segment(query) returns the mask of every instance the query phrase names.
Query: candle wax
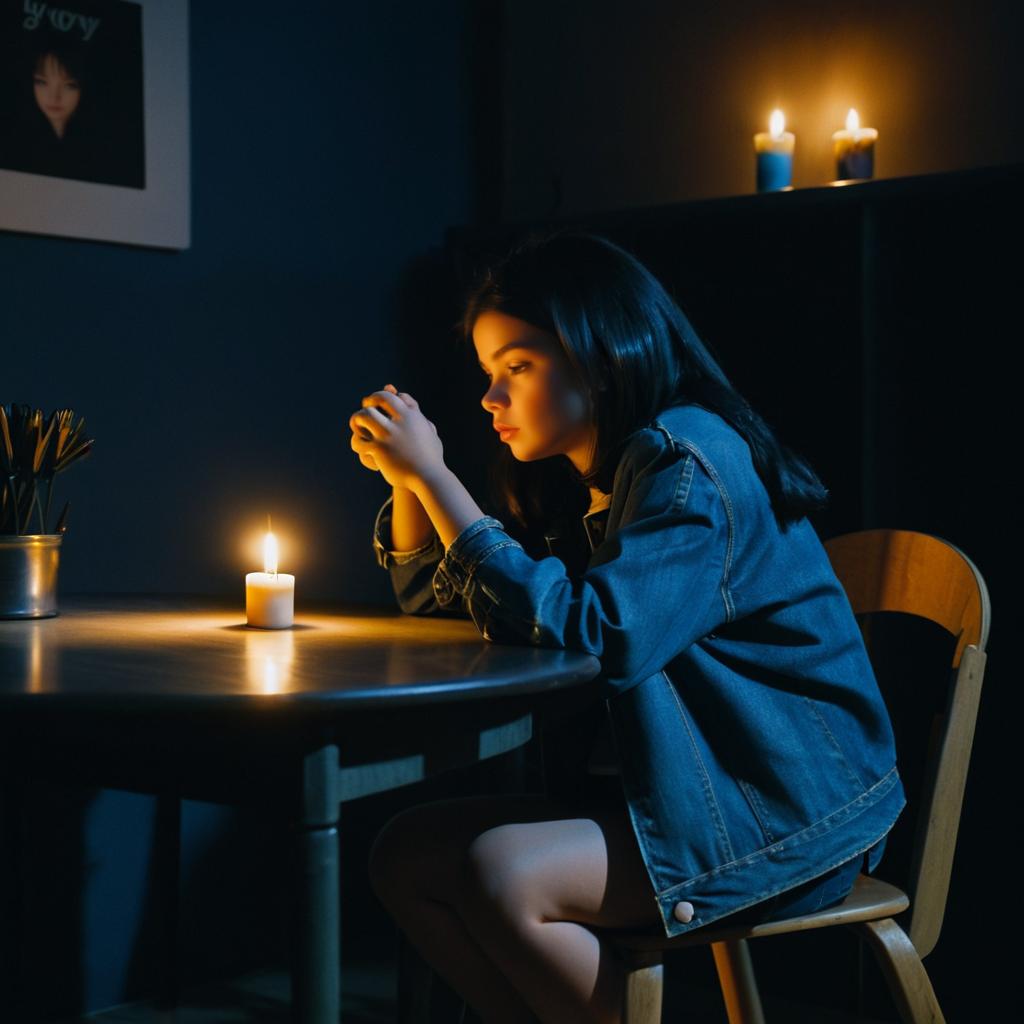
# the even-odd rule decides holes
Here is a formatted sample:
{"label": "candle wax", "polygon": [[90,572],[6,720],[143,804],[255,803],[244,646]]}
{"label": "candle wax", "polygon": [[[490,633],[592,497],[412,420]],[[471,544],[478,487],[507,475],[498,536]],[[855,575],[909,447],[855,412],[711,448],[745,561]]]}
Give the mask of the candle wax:
{"label": "candle wax", "polygon": [[293,625],[294,615],[294,575],[279,573],[254,572],[246,575],[246,608],[248,625],[262,628],[273,629],[287,628]]}

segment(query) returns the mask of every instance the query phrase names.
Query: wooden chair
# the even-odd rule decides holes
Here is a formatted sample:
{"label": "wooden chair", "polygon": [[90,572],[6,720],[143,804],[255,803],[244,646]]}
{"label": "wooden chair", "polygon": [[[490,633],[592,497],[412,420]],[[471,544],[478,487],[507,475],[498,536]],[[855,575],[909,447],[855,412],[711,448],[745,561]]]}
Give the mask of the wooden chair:
{"label": "wooden chair", "polygon": [[[909,802],[889,837],[908,828],[909,873],[904,891],[873,876],[860,874],[849,897],[841,904],[815,913],[765,924],[716,928],[713,924],[672,939],[650,934],[606,933],[629,966],[624,1021],[628,1024],[655,1024],[661,1020],[663,951],[711,944],[730,1024],[763,1024],[764,1019],[747,939],[839,925],[849,927],[871,947],[904,1022],[936,1024],[944,1020],[922,960],[935,947],[942,925],[984,671],[990,618],[988,593],[983,578],[971,561],[950,543],[926,534],[894,530],[870,530],[837,537],[824,545],[855,613],[900,612],[936,622],[956,639],[948,694],[941,709],[933,712],[916,807]],[[870,621],[863,627],[869,652],[873,658]]]}

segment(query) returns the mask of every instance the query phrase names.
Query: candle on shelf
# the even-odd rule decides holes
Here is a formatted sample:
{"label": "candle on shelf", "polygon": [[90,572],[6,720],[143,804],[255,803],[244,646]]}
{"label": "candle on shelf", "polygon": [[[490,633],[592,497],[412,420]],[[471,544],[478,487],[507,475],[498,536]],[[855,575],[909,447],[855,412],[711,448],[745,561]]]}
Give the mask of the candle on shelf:
{"label": "candle on shelf", "polygon": [[834,152],[836,160],[836,180],[867,179],[873,176],[874,149],[878,134],[875,128],[860,127],[857,111],[851,107],[847,115],[845,130],[840,130],[833,133]]}
{"label": "candle on shelf", "polygon": [[771,113],[769,121],[769,132],[755,133],[754,140],[757,163],[757,191],[761,192],[791,189],[792,166],[795,138],[793,133],[784,131],[785,121],[783,112],[777,108]]}
{"label": "candle on shelf", "polygon": [[287,628],[293,626],[294,610],[294,575],[278,573],[278,544],[275,536],[270,529],[270,519],[268,515],[268,531],[264,539],[264,571],[246,574],[246,608],[248,625],[268,629]]}

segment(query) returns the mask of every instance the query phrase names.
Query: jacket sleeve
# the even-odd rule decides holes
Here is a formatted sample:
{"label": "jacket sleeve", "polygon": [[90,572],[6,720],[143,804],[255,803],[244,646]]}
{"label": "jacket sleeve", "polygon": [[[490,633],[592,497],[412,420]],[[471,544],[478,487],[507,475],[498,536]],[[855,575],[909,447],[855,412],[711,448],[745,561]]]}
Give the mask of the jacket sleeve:
{"label": "jacket sleeve", "polygon": [[600,658],[606,695],[625,691],[662,669],[687,647],[731,617],[726,597],[730,532],[726,507],[716,484],[694,455],[661,430],[647,428],[634,437],[621,458],[614,486],[614,495],[625,495],[617,526],[595,550],[581,579],[570,579],[562,562],[553,556],[534,561],[505,531],[501,522],[487,515],[468,525],[451,543],[435,574],[434,587],[439,594],[461,594],[486,640],[586,651]]}
{"label": "jacket sleeve", "polygon": [[439,536],[432,527],[432,537],[426,544],[412,551],[396,551],[391,549],[391,521],[393,497],[389,495],[377,515],[373,531],[373,549],[378,564],[389,571],[392,586],[400,610],[405,614],[471,617],[462,595],[445,591],[443,604],[435,592],[433,582],[435,574],[444,552]]}

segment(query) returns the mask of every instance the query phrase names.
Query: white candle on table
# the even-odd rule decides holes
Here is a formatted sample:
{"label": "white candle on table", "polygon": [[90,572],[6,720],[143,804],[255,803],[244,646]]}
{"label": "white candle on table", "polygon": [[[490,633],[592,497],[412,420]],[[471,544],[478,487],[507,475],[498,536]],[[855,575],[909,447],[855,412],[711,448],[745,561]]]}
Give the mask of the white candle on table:
{"label": "white candle on table", "polygon": [[248,625],[268,629],[276,629],[292,627],[294,618],[294,575],[278,573],[278,549],[277,540],[273,533],[268,531],[264,540],[264,571],[246,574],[246,605]]}

